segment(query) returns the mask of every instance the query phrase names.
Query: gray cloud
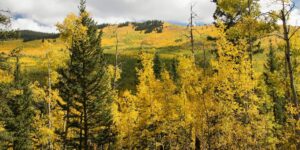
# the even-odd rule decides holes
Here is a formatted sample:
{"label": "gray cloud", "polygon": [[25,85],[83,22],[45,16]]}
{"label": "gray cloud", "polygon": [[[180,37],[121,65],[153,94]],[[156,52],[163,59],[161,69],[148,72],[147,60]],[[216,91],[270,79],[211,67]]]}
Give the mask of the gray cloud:
{"label": "gray cloud", "polygon": [[[87,8],[98,23],[114,23],[128,21],[138,21],[152,19],[157,19],[166,21],[179,22],[183,23],[188,20],[190,0],[87,0]],[[62,21],[67,14],[73,12],[79,12],[77,11],[79,0],[0,0],[0,7],[3,9],[8,9],[16,16],[13,20],[13,28],[28,29],[32,26],[32,30],[45,31],[51,32],[55,31],[55,24]],[[215,8],[214,4],[209,1],[211,0],[197,0],[195,10],[199,15],[198,22],[205,23],[212,23],[212,14]]]}
{"label": "gray cloud", "polygon": [[[87,8],[98,23],[115,23],[127,21],[139,21],[152,19],[156,19],[173,22],[186,23],[189,17],[189,9],[191,1],[196,4],[195,11],[198,15],[197,22],[202,23],[211,23],[213,20],[212,15],[215,9],[215,5],[209,0],[87,0]],[[77,14],[78,8],[79,0],[0,0],[0,9],[8,9],[13,13],[14,17],[12,27],[20,29],[28,29],[47,32],[56,32],[55,23],[63,21],[67,14],[72,12]],[[298,8],[293,14],[291,22],[296,22],[300,15]],[[262,7],[271,8],[269,2]],[[263,0],[264,3],[269,0]]]}

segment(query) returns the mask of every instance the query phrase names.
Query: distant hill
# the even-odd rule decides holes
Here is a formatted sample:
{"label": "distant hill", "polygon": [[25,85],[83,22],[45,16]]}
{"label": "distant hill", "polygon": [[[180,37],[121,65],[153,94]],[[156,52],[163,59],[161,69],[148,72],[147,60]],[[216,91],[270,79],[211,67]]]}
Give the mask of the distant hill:
{"label": "distant hill", "polygon": [[39,32],[28,30],[20,30],[16,32],[19,34],[19,35],[22,40],[23,38],[23,42],[25,42],[37,40],[50,39],[54,39],[59,37],[59,34],[55,33],[49,33]]}
{"label": "distant hill", "polygon": [[[159,20],[146,20],[148,21],[140,22],[129,22],[129,21],[117,24],[117,26],[118,28],[127,27],[131,25],[134,29],[136,31],[142,31],[147,34],[148,33],[156,32],[157,33],[161,33],[163,32],[164,22]],[[106,28],[110,26],[115,26],[115,24],[111,24],[105,23],[104,24],[100,24],[96,27],[98,27],[98,29],[102,29]]]}

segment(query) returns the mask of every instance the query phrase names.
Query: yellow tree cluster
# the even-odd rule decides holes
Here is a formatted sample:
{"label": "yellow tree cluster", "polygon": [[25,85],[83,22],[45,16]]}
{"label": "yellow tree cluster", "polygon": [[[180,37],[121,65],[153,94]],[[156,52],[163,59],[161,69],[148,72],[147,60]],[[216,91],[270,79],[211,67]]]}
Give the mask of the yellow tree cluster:
{"label": "yellow tree cluster", "polygon": [[128,91],[123,93],[115,104],[114,114],[117,127],[119,133],[118,140],[120,148],[131,149],[135,148],[142,149],[153,149],[157,148],[172,149],[184,149],[188,148],[193,149],[249,149],[275,148],[275,144],[279,141],[274,136],[273,129],[275,125],[272,108],[272,102],[265,92],[265,88],[258,78],[251,75],[253,71],[251,67],[246,45],[242,40],[237,47],[227,40],[222,28],[219,31],[217,46],[217,58],[211,61],[212,69],[209,73],[206,73],[195,64],[195,60],[190,56],[181,56],[177,58],[178,64],[176,68],[178,76],[178,80],[174,81],[170,76],[169,72],[165,70],[161,73],[161,79],[156,79],[153,70],[153,54],[144,53],[140,56],[142,67],[137,69],[139,82],[136,93],[132,93]]}
{"label": "yellow tree cluster", "polygon": [[137,92],[133,94],[126,90],[119,98],[115,105],[115,120],[119,131],[118,144],[120,148],[133,149],[131,148],[146,149],[153,149],[157,148],[174,149],[174,148],[181,149],[189,146],[190,142],[190,131],[192,122],[191,113],[188,109],[190,104],[185,100],[181,99],[181,92],[180,94],[168,71],[164,70],[161,74],[161,79],[156,79],[153,70],[153,54],[146,53],[142,53],[141,60],[142,68],[137,69],[139,82],[137,86]]}
{"label": "yellow tree cluster", "polygon": [[249,148],[253,149],[268,148],[273,148],[276,140],[273,136],[272,130],[274,126],[273,122],[272,103],[268,98],[264,92],[262,85],[260,85],[259,80],[252,79],[251,75],[253,71],[251,67],[246,48],[246,46],[242,40],[238,46],[235,46],[225,38],[225,34],[220,27],[219,35],[217,43],[218,51],[216,60],[211,62],[214,72],[208,86],[211,93],[207,96],[213,103],[210,113],[207,118],[210,124],[208,131],[208,146],[213,148],[236,149],[245,149]]}

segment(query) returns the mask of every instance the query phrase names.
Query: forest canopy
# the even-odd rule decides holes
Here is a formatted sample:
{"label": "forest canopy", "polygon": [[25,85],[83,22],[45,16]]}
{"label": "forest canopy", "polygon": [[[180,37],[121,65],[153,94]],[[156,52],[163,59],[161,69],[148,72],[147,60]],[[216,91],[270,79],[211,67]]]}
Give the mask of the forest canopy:
{"label": "forest canopy", "polygon": [[[80,0],[78,13],[70,13],[61,21],[56,24],[58,33],[48,33],[25,30],[16,31],[11,25],[15,21],[8,11],[0,11],[0,134],[0,149],[26,150],[36,149],[59,150],[77,149],[92,150],[136,150],[140,149],[153,150],[173,150],[190,149],[194,150],[215,149],[284,149],[300,150],[300,111],[299,107],[300,71],[300,27],[290,24],[291,15],[297,10],[295,0],[277,0],[271,1],[281,7],[262,13],[261,0],[212,0],[216,7],[213,14],[214,22],[208,25],[197,25],[198,15],[194,3],[189,8],[189,17],[187,26],[176,25],[155,19],[142,22],[127,21],[119,24],[97,22],[86,0]],[[23,40],[17,39],[18,33]]]}

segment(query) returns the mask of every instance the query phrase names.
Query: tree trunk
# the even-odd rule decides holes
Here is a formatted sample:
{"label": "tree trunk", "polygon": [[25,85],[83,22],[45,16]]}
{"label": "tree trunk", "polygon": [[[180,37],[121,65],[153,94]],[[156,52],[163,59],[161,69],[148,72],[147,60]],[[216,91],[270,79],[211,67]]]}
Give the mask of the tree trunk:
{"label": "tree trunk", "polygon": [[81,112],[80,119],[80,137],[79,141],[80,139],[79,149],[81,150],[82,148],[82,130],[83,132],[82,125],[83,119],[83,115]]}
{"label": "tree trunk", "polygon": [[117,85],[116,86],[117,82],[116,84],[117,80],[117,75],[118,61],[118,46],[119,42],[118,35],[116,32],[116,42],[115,57],[114,72],[113,87],[114,91],[116,89]]}
{"label": "tree trunk", "polygon": [[[251,69],[250,76],[252,80],[254,79],[253,66],[253,43],[252,36],[251,23],[250,25],[248,21],[247,23],[248,27],[248,38],[247,36],[248,40],[247,38],[248,42],[248,51],[250,62]],[[251,7],[251,2],[252,1],[248,0],[248,15],[250,18],[252,10]]]}
{"label": "tree trunk", "polygon": [[[47,55],[48,67],[48,118],[49,116],[48,121],[48,127],[51,131],[52,126],[51,119],[52,118],[51,113],[51,102],[52,96],[51,98],[52,89],[51,74],[51,68],[50,59],[48,53],[45,55]],[[52,150],[53,148],[53,146],[51,141],[51,137],[49,134],[49,144],[48,142],[49,146],[49,150]]]}
{"label": "tree trunk", "polygon": [[86,102],[87,103],[86,99],[84,99],[83,109],[84,109],[83,113],[84,121],[84,149],[87,150],[88,150],[88,121],[87,110],[87,106]]}
{"label": "tree trunk", "polygon": [[195,143],[195,150],[200,150],[200,145],[201,147],[200,142],[200,138],[199,140],[198,136],[196,136]]}
{"label": "tree trunk", "polygon": [[191,49],[193,56],[195,57],[194,42],[194,40],[193,29],[194,31],[193,26],[193,17],[194,19],[193,12],[193,7],[192,4],[190,10],[191,8],[190,12],[191,10],[190,14],[191,12],[190,17],[190,35]]}
{"label": "tree trunk", "polygon": [[67,144],[68,129],[69,127],[68,128],[69,124],[69,115],[70,111],[69,108],[69,104],[66,105],[68,105],[67,108],[68,106],[67,111],[65,125],[65,129],[63,141],[63,150],[66,150]]}
{"label": "tree trunk", "polygon": [[[283,10],[281,12],[281,18],[283,25],[284,39],[286,44],[286,48],[285,55],[287,63],[288,73],[289,78],[290,82],[290,87],[292,96],[292,100],[297,108],[298,108],[298,102],[297,93],[294,80],[293,70],[291,56],[291,47],[290,42],[289,31],[287,23],[287,19],[285,14],[284,1],[283,3]],[[299,119],[299,115],[296,115],[297,119]]]}

